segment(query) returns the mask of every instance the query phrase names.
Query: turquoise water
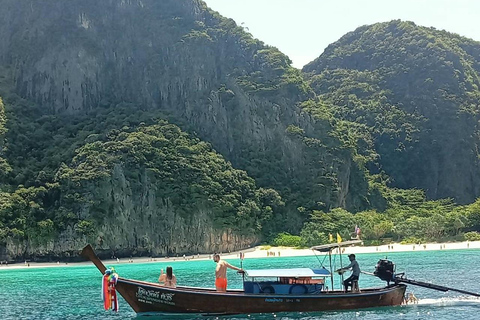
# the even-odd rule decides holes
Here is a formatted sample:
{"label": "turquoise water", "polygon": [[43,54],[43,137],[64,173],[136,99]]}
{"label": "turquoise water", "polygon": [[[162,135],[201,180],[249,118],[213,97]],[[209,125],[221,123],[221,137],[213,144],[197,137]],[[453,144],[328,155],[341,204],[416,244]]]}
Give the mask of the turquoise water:
{"label": "turquoise water", "polygon": [[[0,266],[0,319],[170,319],[164,316],[146,317],[137,316],[124,300],[120,298],[120,311],[116,313],[109,311],[104,311],[101,299],[101,275],[93,265],[81,266],[32,269],[10,269]],[[246,315],[208,319],[216,319],[367,319],[480,319],[480,299],[453,292],[446,293],[417,287],[409,286],[408,291],[413,291],[420,300],[419,305],[413,305],[353,311],[283,314]],[[480,250],[423,251],[403,253],[391,253],[387,256],[397,264],[397,272],[406,271],[409,278],[480,293]],[[119,276],[140,280],[156,282],[161,268],[171,265],[177,277],[179,285],[213,287],[215,263],[211,261],[194,261],[156,262],[141,264],[114,264]],[[318,267],[323,258],[321,255],[320,261],[315,257],[274,257],[258,259],[247,259],[242,263],[245,269],[305,267]],[[381,258],[385,258],[385,254],[358,254],[357,259],[363,271],[372,272],[377,261]],[[376,278],[363,274],[360,279],[360,288],[382,286],[383,282]],[[242,288],[242,277],[232,270],[228,270],[229,288]],[[238,259],[228,261],[237,266],[241,265]],[[181,319],[197,319],[194,317],[181,317]]]}

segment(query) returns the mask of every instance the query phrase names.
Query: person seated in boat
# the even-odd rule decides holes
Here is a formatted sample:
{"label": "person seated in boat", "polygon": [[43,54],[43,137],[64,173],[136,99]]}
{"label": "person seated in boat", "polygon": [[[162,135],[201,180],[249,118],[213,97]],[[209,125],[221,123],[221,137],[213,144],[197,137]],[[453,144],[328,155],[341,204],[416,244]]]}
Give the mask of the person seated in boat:
{"label": "person seated in boat", "polygon": [[353,285],[353,281],[358,281],[360,273],[360,268],[358,263],[354,254],[352,254],[348,255],[348,256],[351,263],[347,266],[343,268],[337,270],[337,272],[342,273],[350,269],[352,269],[352,273],[349,278],[345,279],[343,283],[345,288],[345,293],[346,291],[347,293],[349,285],[353,289],[352,283]]}
{"label": "person seated in boat", "polygon": [[162,268],[161,270],[161,274],[159,277],[158,281],[163,285],[167,287],[175,288],[177,282],[176,277],[173,273],[173,271],[172,267],[168,266],[166,269],[166,273],[165,274]]}
{"label": "person seated in boat", "polygon": [[215,286],[217,291],[222,292],[226,292],[227,286],[227,278],[226,274],[227,268],[234,269],[232,270],[236,270],[240,273],[244,273],[243,269],[230,265],[229,263],[223,260],[221,260],[220,255],[215,253],[213,257],[213,259],[217,264],[215,272],[216,281],[215,282]]}

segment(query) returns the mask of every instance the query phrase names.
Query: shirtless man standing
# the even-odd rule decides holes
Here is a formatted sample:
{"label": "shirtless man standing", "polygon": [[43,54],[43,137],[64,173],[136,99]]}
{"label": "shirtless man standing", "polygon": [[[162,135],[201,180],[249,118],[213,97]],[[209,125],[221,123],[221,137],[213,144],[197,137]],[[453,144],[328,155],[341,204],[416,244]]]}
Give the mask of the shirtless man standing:
{"label": "shirtless man standing", "polygon": [[215,282],[216,290],[220,292],[226,292],[227,284],[227,279],[226,274],[227,268],[232,268],[230,269],[236,270],[240,273],[244,273],[243,269],[230,265],[229,263],[225,261],[220,259],[220,255],[218,254],[214,254],[213,259],[217,264],[217,266],[215,272],[216,280]]}

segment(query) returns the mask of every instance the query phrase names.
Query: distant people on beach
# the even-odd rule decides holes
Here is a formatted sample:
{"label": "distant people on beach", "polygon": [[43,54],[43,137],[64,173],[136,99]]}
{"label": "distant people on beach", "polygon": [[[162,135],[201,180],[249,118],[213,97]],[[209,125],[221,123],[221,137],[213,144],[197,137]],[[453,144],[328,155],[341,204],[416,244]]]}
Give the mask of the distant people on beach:
{"label": "distant people on beach", "polygon": [[166,269],[166,273],[164,273],[163,269],[161,269],[161,273],[158,280],[161,284],[167,287],[175,288],[177,283],[177,281],[176,277],[173,273],[173,270],[171,266],[168,266]]}
{"label": "distant people on beach", "polygon": [[234,269],[232,270],[236,270],[240,273],[244,273],[243,269],[230,265],[229,263],[221,259],[219,254],[213,254],[213,259],[217,264],[215,272],[216,281],[215,282],[215,286],[217,291],[222,292],[226,292],[227,286],[227,278],[226,274],[227,268]]}
{"label": "distant people on beach", "polygon": [[[273,251],[267,251],[267,256],[276,256],[276,253]],[[280,256],[280,251],[278,251],[278,256]]]}

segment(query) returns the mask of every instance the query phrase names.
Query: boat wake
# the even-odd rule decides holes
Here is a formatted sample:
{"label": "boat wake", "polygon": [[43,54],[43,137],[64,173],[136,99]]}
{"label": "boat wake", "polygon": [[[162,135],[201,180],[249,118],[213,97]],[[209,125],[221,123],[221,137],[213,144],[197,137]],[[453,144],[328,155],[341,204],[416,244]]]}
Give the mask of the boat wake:
{"label": "boat wake", "polygon": [[480,307],[480,300],[479,298],[467,297],[458,297],[456,298],[448,298],[426,299],[420,299],[417,304],[407,304],[407,306],[416,306],[414,305],[423,306],[473,306]]}

